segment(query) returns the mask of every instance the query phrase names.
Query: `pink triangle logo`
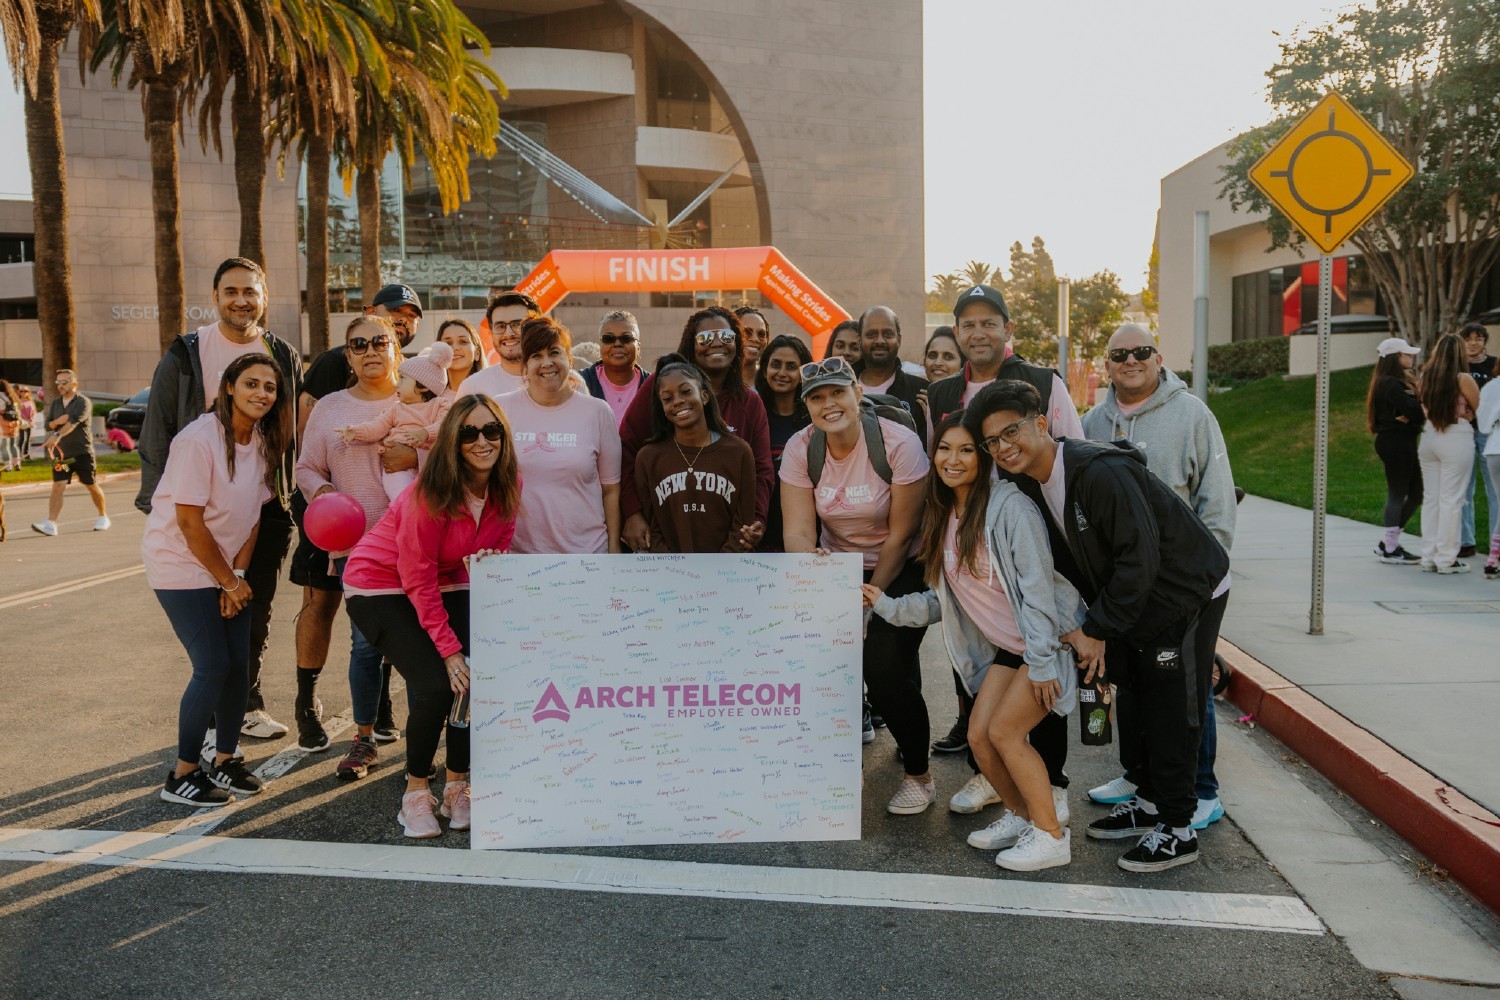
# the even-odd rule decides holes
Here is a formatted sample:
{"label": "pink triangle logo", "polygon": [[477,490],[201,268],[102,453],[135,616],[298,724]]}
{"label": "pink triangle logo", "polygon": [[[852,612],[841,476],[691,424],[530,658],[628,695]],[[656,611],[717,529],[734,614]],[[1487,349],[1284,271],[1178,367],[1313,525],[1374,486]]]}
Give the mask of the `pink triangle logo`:
{"label": "pink triangle logo", "polygon": [[547,687],[533,711],[533,721],[538,722],[544,719],[554,719],[564,722],[570,721],[570,712],[563,698],[553,682],[549,681]]}

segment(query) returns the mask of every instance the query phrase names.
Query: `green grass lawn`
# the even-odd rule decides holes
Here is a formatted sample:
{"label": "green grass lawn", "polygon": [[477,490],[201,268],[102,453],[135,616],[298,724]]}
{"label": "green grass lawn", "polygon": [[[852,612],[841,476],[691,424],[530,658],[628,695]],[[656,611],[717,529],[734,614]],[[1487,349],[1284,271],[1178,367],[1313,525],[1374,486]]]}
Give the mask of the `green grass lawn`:
{"label": "green grass lawn", "polygon": [[[1315,378],[1266,378],[1209,398],[1227,442],[1236,484],[1252,494],[1311,509],[1313,494],[1313,479]],[[1384,470],[1373,448],[1373,435],[1365,428],[1364,401],[1372,369],[1368,367],[1331,373],[1330,383],[1328,513],[1380,525],[1385,498]],[[1488,523],[1487,505],[1482,484],[1476,484],[1476,523],[1483,539]],[[1407,525],[1409,532],[1418,533],[1420,514]]]}
{"label": "green grass lawn", "polygon": [[[50,463],[39,459],[33,459],[25,463],[20,472],[7,472],[0,475],[0,488],[26,483],[51,481],[52,467]],[[115,453],[111,451],[100,451],[97,455],[97,471],[101,474],[105,474],[139,470],[140,466],[139,453]]]}

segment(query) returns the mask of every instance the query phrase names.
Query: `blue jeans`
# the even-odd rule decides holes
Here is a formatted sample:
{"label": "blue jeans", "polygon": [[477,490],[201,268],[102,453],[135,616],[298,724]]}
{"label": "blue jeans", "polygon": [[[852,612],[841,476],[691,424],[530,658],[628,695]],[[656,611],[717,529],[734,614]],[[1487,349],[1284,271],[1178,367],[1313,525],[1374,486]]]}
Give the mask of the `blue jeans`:
{"label": "blue jeans", "polygon": [[247,606],[231,619],[221,617],[218,587],[181,590],[155,589],[155,593],[189,658],[193,673],[179,704],[178,759],[184,762],[197,763],[211,718],[217,721],[216,748],[219,753],[232,754],[236,748],[246,709],[251,608]]}
{"label": "blue jeans", "polygon": [[[354,719],[357,726],[373,725],[376,721],[383,682],[382,665],[382,653],[369,643],[351,618],[351,644],[349,666],[349,679]],[[341,576],[348,557],[340,557],[334,561],[337,572]]]}
{"label": "blue jeans", "polygon": [[[1474,437],[1477,471],[1471,468],[1460,520],[1460,546],[1476,545],[1476,532],[1474,504],[1473,500],[1476,476],[1482,476],[1488,504],[1489,517],[1488,534],[1494,535],[1500,522],[1500,506],[1497,502],[1496,485],[1491,476],[1483,455],[1488,435],[1475,431]],[[1488,541],[1487,536],[1485,540],[1487,549]]]}

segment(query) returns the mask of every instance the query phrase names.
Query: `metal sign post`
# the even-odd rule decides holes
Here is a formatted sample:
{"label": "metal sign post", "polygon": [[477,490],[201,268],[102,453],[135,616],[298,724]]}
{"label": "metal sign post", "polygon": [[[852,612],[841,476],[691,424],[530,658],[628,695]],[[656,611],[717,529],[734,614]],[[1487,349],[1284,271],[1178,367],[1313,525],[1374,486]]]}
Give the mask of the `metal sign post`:
{"label": "metal sign post", "polygon": [[1060,278],[1058,284],[1057,325],[1058,347],[1058,371],[1066,387],[1069,377],[1069,361],[1070,349],[1069,344],[1070,278]]}
{"label": "metal sign post", "polygon": [[1377,129],[1336,92],[1331,92],[1315,105],[1250,168],[1249,179],[1321,253],[1319,263],[1318,353],[1315,414],[1313,560],[1309,635],[1324,634],[1325,534],[1328,470],[1328,431],[1332,254],[1414,175],[1413,168]]}
{"label": "metal sign post", "polygon": [[1316,379],[1313,505],[1313,557],[1309,635],[1322,635],[1324,631],[1325,537],[1328,465],[1328,424],[1329,416],[1332,259],[1330,254],[1321,254],[1319,262],[1317,372]]}

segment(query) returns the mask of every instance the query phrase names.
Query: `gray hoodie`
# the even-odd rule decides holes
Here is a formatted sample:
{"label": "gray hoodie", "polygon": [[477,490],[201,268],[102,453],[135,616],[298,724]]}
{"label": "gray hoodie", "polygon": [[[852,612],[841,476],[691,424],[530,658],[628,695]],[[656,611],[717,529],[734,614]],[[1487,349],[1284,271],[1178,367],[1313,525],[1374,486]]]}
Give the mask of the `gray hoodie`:
{"label": "gray hoodie", "polygon": [[1129,417],[1120,412],[1113,386],[1104,400],[1081,417],[1084,434],[1090,440],[1102,442],[1128,440],[1145,455],[1148,469],[1176,492],[1194,511],[1227,552],[1231,548],[1236,522],[1236,505],[1233,478],[1222,433],[1213,414],[1172,371],[1163,368],[1159,388]]}
{"label": "gray hoodie", "polygon": [[[1052,711],[1065,716],[1076,707],[1077,683],[1075,662],[1071,650],[1063,648],[1059,637],[1081,625],[1088,609],[1077,591],[1053,566],[1045,521],[1036,505],[1010,481],[994,481],[986,513],[985,539],[992,574],[998,573],[1026,648],[1024,657],[1031,681],[1059,680],[1060,694]],[[941,621],[943,639],[952,664],[971,695],[976,695],[997,650],[958,602],[943,576],[937,589],[894,598],[884,594],[874,605],[874,612],[897,627],[922,627]]]}

